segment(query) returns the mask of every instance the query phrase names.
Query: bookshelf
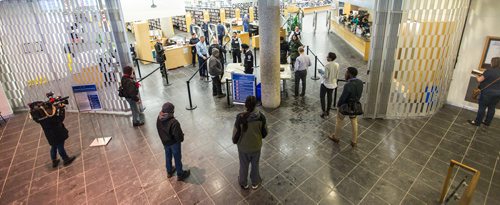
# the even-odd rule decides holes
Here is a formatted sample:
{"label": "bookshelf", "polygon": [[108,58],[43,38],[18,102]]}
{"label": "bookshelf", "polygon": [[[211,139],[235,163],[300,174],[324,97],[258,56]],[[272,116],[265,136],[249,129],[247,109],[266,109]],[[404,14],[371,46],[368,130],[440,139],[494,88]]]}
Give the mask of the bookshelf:
{"label": "bookshelf", "polygon": [[210,19],[209,23],[210,22],[216,24],[221,21],[221,10],[219,9],[210,9],[208,10]]}
{"label": "bookshelf", "polygon": [[188,32],[188,25],[186,23],[186,17],[184,16],[174,16],[176,17],[172,17],[172,21],[174,28],[179,30],[181,31]]}
{"label": "bookshelf", "polygon": [[149,29],[152,30],[161,30],[160,21],[160,19],[158,18],[156,19],[149,19],[148,21],[149,25]]}

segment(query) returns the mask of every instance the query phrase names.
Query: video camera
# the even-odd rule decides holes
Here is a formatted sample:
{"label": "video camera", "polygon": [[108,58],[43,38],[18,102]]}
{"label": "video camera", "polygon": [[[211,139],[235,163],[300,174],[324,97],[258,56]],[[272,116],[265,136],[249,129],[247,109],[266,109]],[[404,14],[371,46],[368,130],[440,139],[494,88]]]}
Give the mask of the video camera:
{"label": "video camera", "polygon": [[47,101],[36,101],[28,104],[28,105],[30,109],[31,118],[37,122],[53,116],[59,116],[62,110],[63,113],[65,105],[69,104],[69,96],[64,97],[58,96],[54,97],[54,93],[52,92],[48,92],[50,93],[46,93]]}

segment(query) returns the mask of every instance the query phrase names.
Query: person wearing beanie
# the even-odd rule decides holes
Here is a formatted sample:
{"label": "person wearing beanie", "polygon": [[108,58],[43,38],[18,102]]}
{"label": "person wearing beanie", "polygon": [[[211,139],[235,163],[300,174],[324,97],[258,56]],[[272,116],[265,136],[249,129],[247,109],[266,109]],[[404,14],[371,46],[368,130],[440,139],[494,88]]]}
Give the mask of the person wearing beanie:
{"label": "person wearing beanie", "polygon": [[[183,170],[182,167],[181,143],[183,142],[184,138],[184,134],[178,121],[174,116],[174,106],[171,102],[166,102],[162,107],[162,109],[159,114],[156,125],[157,126],[158,134],[164,146],[165,151],[166,165],[167,177],[171,178],[176,171],[177,173],[177,181],[183,181],[190,176],[190,170]],[[174,158],[175,164],[175,168],[172,164],[172,158]]]}
{"label": "person wearing beanie", "polygon": [[123,69],[123,73],[124,73],[121,79],[121,88],[123,88],[123,96],[129,104],[130,106],[133,118],[133,127],[145,125],[144,124],[144,117],[141,112],[139,108],[139,103],[140,105],[141,101],[139,97],[139,88],[140,84],[139,83],[135,81],[135,74],[133,68],[129,66],[125,66]]}
{"label": "person wearing beanie", "polygon": [[219,98],[225,97],[226,95],[222,93],[221,81],[220,77],[222,74],[222,64],[219,57],[220,53],[218,49],[217,48],[213,48],[212,53],[212,55],[209,60],[209,73],[212,77],[212,81],[213,87],[212,85],[213,91],[213,96],[217,96]]}

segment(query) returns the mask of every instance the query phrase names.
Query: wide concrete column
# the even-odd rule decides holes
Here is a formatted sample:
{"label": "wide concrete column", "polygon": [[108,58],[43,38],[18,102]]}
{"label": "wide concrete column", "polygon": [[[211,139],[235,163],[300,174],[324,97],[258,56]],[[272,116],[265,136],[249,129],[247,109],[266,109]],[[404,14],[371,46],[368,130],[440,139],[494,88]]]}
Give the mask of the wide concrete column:
{"label": "wide concrete column", "polygon": [[279,0],[259,0],[258,3],[259,26],[260,46],[259,52],[260,62],[260,71],[262,87],[262,105],[266,108],[277,108],[280,104],[280,57],[279,38],[280,16]]}

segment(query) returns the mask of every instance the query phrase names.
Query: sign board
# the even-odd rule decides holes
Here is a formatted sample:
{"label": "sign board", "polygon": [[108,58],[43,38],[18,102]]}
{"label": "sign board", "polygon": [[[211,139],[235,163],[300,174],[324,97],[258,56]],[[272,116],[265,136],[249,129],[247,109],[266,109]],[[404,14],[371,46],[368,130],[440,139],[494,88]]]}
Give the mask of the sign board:
{"label": "sign board", "polygon": [[247,97],[251,95],[254,96],[256,95],[256,86],[255,84],[256,78],[254,75],[248,74],[242,74],[233,72],[231,75],[233,91],[232,93],[233,101],[236,104],[244,104],[246,100]]}
{"label": "sign board", "polygon": [[89,111],[102,110],[102,108],[101,104],[97,90],[97,88],[95,84],[90,84],[86,85],[76,85],[72,86],[72,88],[79,111],[83,112],[84,111]]}

